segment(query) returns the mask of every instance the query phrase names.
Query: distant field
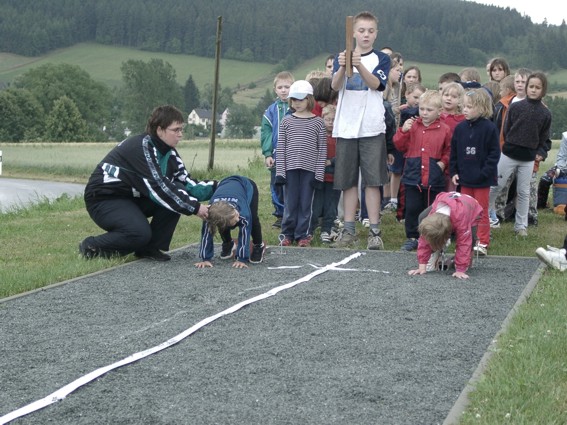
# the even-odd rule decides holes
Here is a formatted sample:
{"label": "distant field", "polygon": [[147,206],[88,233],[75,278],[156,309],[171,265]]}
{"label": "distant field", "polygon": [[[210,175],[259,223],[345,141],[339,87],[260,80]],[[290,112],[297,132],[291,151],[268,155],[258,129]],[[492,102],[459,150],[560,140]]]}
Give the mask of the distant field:
{"label": "distant field", "polygon": [[[179,84],[183,85],[191,74],[196,84],[201,90],[207,83],[213,84],[215,62],[213,58],[206,58],[194,56],[143,51],[122,47],[102,45],[93,43],[82,43],[71,47],[55,51],[40,57],[26,57],[0,52],[0,83],[7,83],[31,68],[47,63],[66,63],[78,65],[87,71],[92,78],[114,87],[121,85],[121,74],[120,67],[123,62],[129,59],[148,61],[152,58],[159,58],[170,63],[176,71]],[[251,107],[256,105],[267,89],[272,90],[274,64],[255,63],[221,59],[219,80],[222,87],[229,87],[233,89],[235,102]],[[424,85],[429,88],[437,88],[437,78],[446,71],[459,72],[463,67],[412,62],[410,58],[405,58],[405,67],[416,65],[421,69]],[[302,63],[292,71],[296,79],[303,79],[311,70],[323,70],[325,58],[331,53],[324,52],[320,55]],[[567,86],[567,69],[549,74],[550,84],[561,83]],[[567,92],[553,94],[567,97]],[[481,76],[485,76],[484,69],[479,69]]]}
{"label": "distant field", "polygon": [[[0,52],[0,82],[8,82],[30,69],[48,63],[66,63],[78,65],[89,73],[93,79],[103,82],[111,86],[118,86],[122,84],[122,75],[120,69],[122,63],[130,59],[148,61],[153,58],[158,58],[168,62],[175,68],[179,84],[185,84],[188,77],[192,75],[196,85],[200,88],[204,87],[206,83],[213,83],[215,65],[215,59],[194,56],[143,51],[122,47],[102,45],[91,43],[82,43],[71,47],[54,51],[42,57],[24,57]],[[252,82],[262,79],[271,73],[275,65],[262,63],[251,63],[222,59],[219,71],[221,86],[228,87],[248,86]]]}
{"label": "distant field", "polygon": [[[43,168],[46,174],[58,175],[55,180],[86,182],[85,176],[89,175],[98,163],[117,143],[75,143],[71,144],[49,143],[0,143],[0,151],[2,151],[4,175],[9,175],[16,170],[24,170],[28,167],[34,167]],[[261,153],[259,141],[249,140],[222,139],[215,142],[214,168],[224,170],[239,170],[248,169],[251,161],[261,157]],[[179,152],[190,172],[202,172],[206,170],[209,162],[209,139],[198,139],[196,140],[183,140],[178,147]]]}

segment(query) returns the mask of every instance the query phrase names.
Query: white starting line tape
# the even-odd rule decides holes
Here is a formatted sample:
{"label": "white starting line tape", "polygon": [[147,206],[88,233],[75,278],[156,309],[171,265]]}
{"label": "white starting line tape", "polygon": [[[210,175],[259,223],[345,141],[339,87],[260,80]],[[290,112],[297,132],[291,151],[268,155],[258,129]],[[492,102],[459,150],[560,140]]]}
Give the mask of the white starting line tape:
{"label": "white starting line tape", "polygon": [[129,364],[149,356],[165,349],[181,341],[208,324],[222,317],[235,312],[248,305],[275,295],[281,291],[291,288],[301,283],[307,282],[316,276],[331,270],[335,270],[337,266],[343,265],[362,255],[362,253],[358,252],[338,262],[319,268],[315,271],[299,279],[272,289],[264,293],[239,303],[227,309],[205,319],[165,342],[159,345],[146,350],[131,355],[113,364],[97,369],[92,372],[77,379],[42,399],[38,400],[0,417],[0,425],[2,425],[62,400],[68,395],[80,387],[83,386],[110,371]]}
{"label": "white starting line tape", "polygon": [[[386,274],[390,274],[390,271],[383,270],[365,269],[356,269],[333,267],[327,270],[340,271],[348,271],[369,272]],[[304,267],[303,265],[295,265],[293,266],[284,266],[272,267],[268,267],[268,270],[291,269],[298,269]],[[306,264],[316,269],[324,268],[324,267],[313,264]],[[329,266],[324,266],[327,267]]]}

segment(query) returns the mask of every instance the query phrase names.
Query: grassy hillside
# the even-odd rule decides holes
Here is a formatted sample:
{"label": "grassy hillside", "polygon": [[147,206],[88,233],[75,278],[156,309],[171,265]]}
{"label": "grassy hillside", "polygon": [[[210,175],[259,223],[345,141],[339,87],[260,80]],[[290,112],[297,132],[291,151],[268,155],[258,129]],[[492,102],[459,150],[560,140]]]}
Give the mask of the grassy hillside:
{"label": "grassy hillside", "polygon": [[[170,63],[176,70],[179,84],[183,85],[191,74],[196,84],[201,90],[207,83],[213,84],[215,59],[194,56],[143,51],[128,48],[90,43],[82,43],[69,48],[61,49],[40,57],[26,57],[0,52],[0,83],[8,83],[18,76],[32,68],[47,63],[66,63],[78,65],[87,71],[93,79],[115,87],[121,85],[121,74],[120,67],[123,62],[130,59],[147,61],[153,58],[159,58]],[[221,59],[220,68],[220,83],[222,87],[229,87],[235,90],[234,99],[236,103],[243,104],[252,107],[256,105],[267,89],[271,90],[272,86],[274,65],[265,63],[255,63]],[[447,71],[459,72],[463,67],[412,62],[410,58],[405,58],[405,68],[415,64],[421,68],[424,85],[429,88],[437,88],[437,78]],[[311,70],[324,70],[324,60],[329,54],[325,52],[320,55],[302,63],[292,71],[296,79],[303,79]],[[567,84],[567,70],[560,70],[549,75],[550,84],[558,83]],[[479,70],[484,78],[484,70]]]}

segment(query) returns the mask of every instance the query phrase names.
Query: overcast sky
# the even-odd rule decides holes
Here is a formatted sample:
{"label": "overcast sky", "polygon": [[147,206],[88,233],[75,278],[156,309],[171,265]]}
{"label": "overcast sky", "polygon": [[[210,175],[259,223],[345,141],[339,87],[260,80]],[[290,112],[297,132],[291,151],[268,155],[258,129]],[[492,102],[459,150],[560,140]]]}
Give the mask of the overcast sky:
{"label": "overcast sky", "polygon": [[563,18],[567,23],[567,2],[564,0],[475,0],[475,2],[484,4],[497,6],[507,8],[516,9],[520,14],[529,16],[534,23],[542,23],[544,19],[547,19],[548,24],[557,25],[561,25]]}

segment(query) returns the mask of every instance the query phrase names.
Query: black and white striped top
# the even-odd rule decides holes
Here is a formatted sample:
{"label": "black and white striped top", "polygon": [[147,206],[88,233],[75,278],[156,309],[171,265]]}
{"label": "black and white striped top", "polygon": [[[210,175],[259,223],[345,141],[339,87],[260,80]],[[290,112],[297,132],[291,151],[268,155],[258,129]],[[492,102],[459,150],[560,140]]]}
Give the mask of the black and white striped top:
{"label": "black and white striped top", "polygon": [[276,175],[285,178],[287,170],[301,169],[314,172],[316,180],[323,182],[326,157],[326,132],[324,122],[321,117],[315,116],[308,118],[302,118],[292,115],[288,115],[282,121],[280,125],[276,157]]}

